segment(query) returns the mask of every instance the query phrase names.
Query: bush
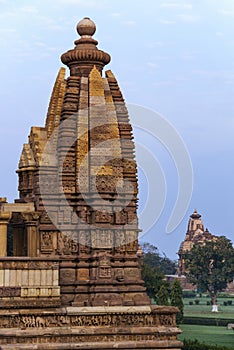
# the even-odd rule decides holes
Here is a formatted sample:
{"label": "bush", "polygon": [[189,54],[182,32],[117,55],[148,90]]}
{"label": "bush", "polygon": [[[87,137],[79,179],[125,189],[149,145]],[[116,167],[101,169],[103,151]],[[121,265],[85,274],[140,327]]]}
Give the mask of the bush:
{"label": "bush", "polygon": [[186,339],[182,342],[184,342],[184,344],[182,348],[182,350],[228,350],[228,348],[221,346],[214,346],[203,343],[201,343],[197,340],[186,340]]}
{"label": "bush", "polygon": [[157,305],[169,305],[169,294],[167,289],[165,285],[163,283],[160,288],[158,293],[156,295],[156,299]]}
{"label": "bush", "polygon": [[201,300],[195,299],[195,304],[198,305],[199,305],[200,301]]}
{"label": "bush", "polygon": [[183,291],[179,281],[177,280],[175,280],[172,286],[171,291],[170,300],[171,298],[171,305],[174,306],[178,307],[179,311],[180,311],[176,316],[176,320],[177,324],[182,323],[183,319],[183,312],[184,308],[183,297]]}
{"label": "bush", "polygon": [[183,323],[186,324],[200,325],[215,326],[222,326],[226,327],[229,322],[230,324],[230,319],[220,318],[214,318],[212,317],[208,318],[192,316],[184,316],[184,318]]}
{"label": "bush", "polygon": [[183,291],[183,298],[192,298],[196,297],[196,292],[194,291]]}
{"label": "bush", "polygon": [[219,298],[234,298],[234,295],[227,293],[221,292],[223,293],[218,293],[217,296]]}

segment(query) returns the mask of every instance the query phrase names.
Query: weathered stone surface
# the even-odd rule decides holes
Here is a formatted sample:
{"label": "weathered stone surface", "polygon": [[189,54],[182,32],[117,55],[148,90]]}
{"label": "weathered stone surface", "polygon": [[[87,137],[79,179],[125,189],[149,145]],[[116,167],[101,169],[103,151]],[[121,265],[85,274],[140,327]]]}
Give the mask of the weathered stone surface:
{"label": "weathered stone surface", "polygon": [[81,39],[75,41],[75,48],[62,55],[62,61],[70,68],[70,76],[65,80],[65,69],[61,68],[57,77],[52,94],[44,127],[32,127],[28,143],[23,146],[18,168],[20,198],[13,204],[7,204],[5,198],[0,198],[0,237],[2,245],[2,255],[6,255],[6,238],[7,226],[11,238],[8,249],[15,256],[0,259],[0,345],[2,349],[112,349],[181,349],[181,343],[176,339],[180,331],[176,325],[176,308],[151,306],[141,276],[138,247],[137,194],[137,174],[132,131],[125,103],[117,82],[111,70],[106,72],[106,78],[102,77],[102,69],[110,60],[110,56],[97,48],[97,41],[91,37],[95,31],[95,23],[86,18],[77,25]]}
{"label": "weathered stone surface", "polygon": [[171,307],[159,307],[141,306],[139,307],[71,307],[44,312],[39,309],[24,309],[20,311],[11,311],[7,315],[0,311],[0,338],[2,346],[7,349],[16,346],[15,348],[34,349],[43,349],[47,343],[49,349],[71,349],[76,348],[93,349],[94,347],[102,349],[109,348],[116,348],[116,342],[119,348],[127,349],[134,348],[150,349],[155,348],[173,348],[178,349],[182,344],[175,339],[179,331],[175,323],[175,313],[176,309]]}

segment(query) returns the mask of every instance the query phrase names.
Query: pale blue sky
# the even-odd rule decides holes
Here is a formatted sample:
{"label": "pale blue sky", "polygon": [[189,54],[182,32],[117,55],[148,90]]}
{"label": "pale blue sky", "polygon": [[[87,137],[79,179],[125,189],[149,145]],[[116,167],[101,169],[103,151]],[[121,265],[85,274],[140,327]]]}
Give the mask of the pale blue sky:
{"label": "pale blue sky", "polygon": [[[142,1],[132,0],[43,0],[34,1],[24,0],[0,0],[0,43],[1,47],[0,66],[1,79],[0,92],[1,102],[0,157],[2,166],[0,176],[0,196],[7,196],[10,202],[17,197],[17,179],[15,172],[23,143],[27,141],[27,136],[32,125],[43,126],[50,95],[57,72],[61,64],[60,55],[72,47],[77,35],[75,28],[78,21],[86,16],[94,20],[97,26],[95,37],[99,42],[99,47],[111,54],[112,60],[107,68],[112,70],[117,77],[121,88],[127,102],[144,106],[157,111],[173,124],[185,142],[192,160],[194,171],[194,190],[190,205],[184,219],[175,232],[169,235],[165,234],[165,228],[176,197],[176,187],[175,174],[170,167],[170,162],[159,156],[160,163],[164,169],[168,190],[165,208],[157,224],[145,238],[156,245],[170,257],[174,258],[187,227],[188,218],[195,207],[203,215],[204,223],[213,234],[224,234],[233,239],[234,230],[232,221],[233,215],[234,179],[234,101],[234,0],[146,0]],[[143,200],[146,196],[143,179],[139,197]]]}

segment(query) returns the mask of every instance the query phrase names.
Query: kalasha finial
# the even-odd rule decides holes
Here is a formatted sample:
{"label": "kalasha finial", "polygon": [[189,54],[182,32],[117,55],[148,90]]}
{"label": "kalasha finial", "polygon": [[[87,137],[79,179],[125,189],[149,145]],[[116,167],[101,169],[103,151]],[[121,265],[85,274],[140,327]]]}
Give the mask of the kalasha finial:
{"label": "kalasha finial", "polygon": [[80,36],[93,36],[96,30],[96,26],[94,22],[88,17],[84,17],[77,25],[77,31]]}
{"label": "kalasha finial", "polygon": [[192,215],[190,217],[194,219],[197,219],[201,217],[201,216],[197,211],[195,208],[194,211]]}
{"label": "kalasha finial", "polygon": [[111,58],[109,54],[97,48],[98,41],[92,37],[96,30],[96,26],[94,22],[89,18],[85,16],[77,25],[77,31],[80,36],[80,38],[74,41],[75,45],[74,49],[68,51],[61,56],[62,62],[67,65],[70,69],[70,74],[80,76],[88,76],[90,72],[95,65],[99,72],[101,73],[104,66],[109,63]]}

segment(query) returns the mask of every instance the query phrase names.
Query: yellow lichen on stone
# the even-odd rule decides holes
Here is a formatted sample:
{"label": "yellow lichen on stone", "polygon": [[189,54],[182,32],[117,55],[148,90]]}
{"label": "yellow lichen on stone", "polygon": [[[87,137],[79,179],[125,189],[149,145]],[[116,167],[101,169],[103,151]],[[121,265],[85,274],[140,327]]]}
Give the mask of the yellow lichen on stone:
{"label": "yellow lichen on stone", "polygon": [[112,71],[111,70],[107,70],[105,73],[107,78],[114,78],[115,80],[115,77]]}
{"label": "yellow lichen on stone", "polygon": [[117,124],[113,124],[109,125],[109,134],[111,139],[119,139],[120,137],[119,133],[118,124],[116,123]]}
{"label": "yellow lichen on stone", "polygon": [[50,101],[47,114],[46,122],[46,126],[48,137],[48,139],[51,135],[53,131],[55,124],[58,124],[58,121],[56,117],[58,116],[60,117],[65,91],[66,86],[65,79],[66,70],[62,67],[59,71],[58,75],[55,82]]}
{"label": "yellow lichen on stone", "polygon": [[77,142],[78,142],[78,152],[77,163],[78,167],[80,166],[86,156],[87,156],[88,152],[88,133],[87,133],[85,134],[84,134],[79,138]]}
{"label": "yellow lichen on stone", "polygon": [[102,79],[101,75],[97,69],[96,66],[94,66],[90,73],[89,78],[89,83],[90,81],[89,88],[90,96],[104,96],[104,92]]}
{"label": "yellow lichen on stone", "polygon": [[108,165],[105,165],[101,166],[91,166],[91,175],[105,176],[109,175],[113,175],[113,167]]}

